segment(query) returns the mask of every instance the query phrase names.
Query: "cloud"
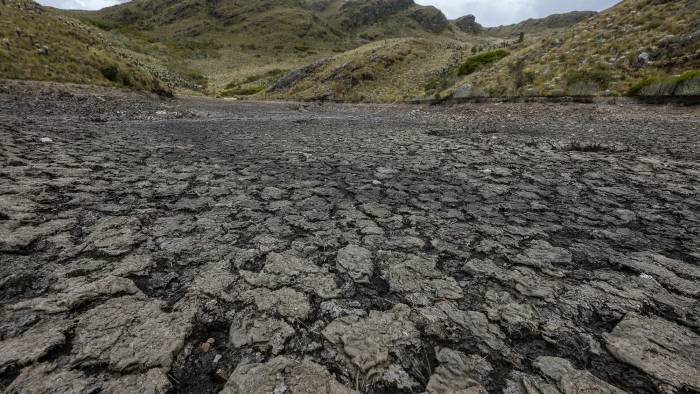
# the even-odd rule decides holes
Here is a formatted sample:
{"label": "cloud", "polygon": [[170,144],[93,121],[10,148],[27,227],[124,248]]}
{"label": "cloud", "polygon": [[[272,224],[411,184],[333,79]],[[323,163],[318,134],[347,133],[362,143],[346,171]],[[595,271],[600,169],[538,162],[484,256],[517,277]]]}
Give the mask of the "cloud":
{"label": "cloud", "polygon": [[469,14],[475,14],[478,22],[486,26],[495,26],[516,23],[529,18],[540,18],[551,14],[567,12],[577,10],[589,10],[598,11],[608,8],[621,0],[416,0],[417,3],[424,5],[433,5],[441,9],[449,19],[453,19]]}
{"label": "cloud", "polygon": [[37,2],[42,5],[47,6],[64,9],[96,10],[123,3],[129,0],[38,0]]}

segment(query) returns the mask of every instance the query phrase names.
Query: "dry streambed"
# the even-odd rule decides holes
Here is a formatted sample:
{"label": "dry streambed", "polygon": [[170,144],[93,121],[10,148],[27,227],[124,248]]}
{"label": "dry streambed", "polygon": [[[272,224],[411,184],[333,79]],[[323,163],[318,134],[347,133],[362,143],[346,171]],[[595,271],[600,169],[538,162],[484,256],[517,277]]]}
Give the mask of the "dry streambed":
{"label": "dry streambed", "polygon": [[105,90],[2,82],[0,100],[0,387],[8,392],[209,392],[213,393],[396,392],[463,393],[700,392],[700,288],[699,215],[700,166],[697,155],[700,121],[698,109],[618,105],[484,104],[440,108],[227,102],[188,98],[172,101]]}

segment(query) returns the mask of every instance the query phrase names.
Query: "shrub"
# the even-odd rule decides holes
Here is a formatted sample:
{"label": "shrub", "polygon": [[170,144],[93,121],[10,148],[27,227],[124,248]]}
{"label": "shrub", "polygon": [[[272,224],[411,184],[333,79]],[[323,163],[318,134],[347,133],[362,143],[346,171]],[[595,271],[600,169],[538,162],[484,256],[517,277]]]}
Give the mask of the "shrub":
{"label": "shrub", "polygon": [[224,90],[221,94],[222,96],[226,97],[244,95],[251,95],[259,93],[265,89],[265,85],[253,85],[248,87],[237,87]]}
{"label": "shrub", "polygon": [[469,75],[477,71],[482,68],[498,61],[504,58],[509,55],[509,52],[501,49],[502,50],[497,50],[483,53],[469,58],[459,67],[458,73],[460,76]]}
{"label": "shrub", "polygon": [[[696,88],[683,85],[690,85],[692,80],[696,79],[700,81],[700,70],[691,70],[679,76],[665,77],[652,77],[646,78],[632,85],[626,93],[629,96],[670,96],[676,94],[682,95],[685,94],[700,94],[700,87]],[[679,88],[682,90],[688,90],[688,92],[678,92]]]}
{"label": "shrub", "polygon": [[609,86],[610,82],[613,78],[609,69],[601,66],[597,66],[589,69],[582,69],[568,72],[565,76],[566,84],[570,87],[580,85],[596,85],[598,89],[605,89]]}
{"label": "shrub", "polygon": [[115,82],[117,81],[117,76],[118,78],[119,71],[116,65],[112,64],[108,64],[110,65],[105,65],[100,68],[100,71],[103,76],[110,81]]}

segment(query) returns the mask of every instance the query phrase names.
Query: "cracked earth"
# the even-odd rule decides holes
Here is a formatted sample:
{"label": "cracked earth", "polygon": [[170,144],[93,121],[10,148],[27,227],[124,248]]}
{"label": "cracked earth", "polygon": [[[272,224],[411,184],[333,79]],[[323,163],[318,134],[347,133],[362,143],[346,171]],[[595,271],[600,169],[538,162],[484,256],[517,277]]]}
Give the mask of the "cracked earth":
{"label": "cracked earth", "polygon": [[479,104],[439,107],[234,102],[185,97],[173,100],[103,89],[2,81],[0,89],[0,387],[7,393],[423,393],[691,393],[700,391],[700,165],[700,109],[694,108],[638,106],[631,104]]}

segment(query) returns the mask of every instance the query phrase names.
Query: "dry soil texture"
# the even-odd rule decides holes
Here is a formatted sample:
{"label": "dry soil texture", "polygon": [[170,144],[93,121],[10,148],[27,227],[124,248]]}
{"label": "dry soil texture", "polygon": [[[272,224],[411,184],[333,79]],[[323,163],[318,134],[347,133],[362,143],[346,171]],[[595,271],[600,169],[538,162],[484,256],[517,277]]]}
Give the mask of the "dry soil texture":
{"label": "dry soil texture", "polygon": [[8,392],[145,393],[306,393],[391,392],[468,393],[697,392],[700,388],[700,163],[698,159],[700,116],[698,108],[650,107],[622,104],[478,104],[448,107],[341,105],[237,102],[190,98],[172,100],[108,90],[1,82],[0,93],[0,388]]}

